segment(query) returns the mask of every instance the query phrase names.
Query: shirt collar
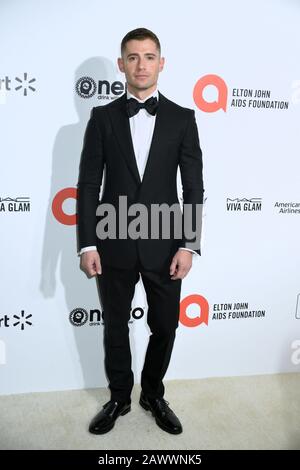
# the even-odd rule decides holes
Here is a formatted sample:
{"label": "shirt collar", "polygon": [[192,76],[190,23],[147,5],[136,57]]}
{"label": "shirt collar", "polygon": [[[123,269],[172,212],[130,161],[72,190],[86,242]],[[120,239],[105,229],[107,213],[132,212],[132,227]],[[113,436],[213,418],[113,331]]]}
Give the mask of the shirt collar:
{"label": "shirt collar", "polygon": [[158,99],[159,99],[158,90],[158,88],[156,88],[152,94],[148,96],[143,100],[138,99],[138,98],[129,92],[127,88],[127,99],[132,98],[133,98],[140,102],[144,102],[148,99],[153,96],[157,98]]}

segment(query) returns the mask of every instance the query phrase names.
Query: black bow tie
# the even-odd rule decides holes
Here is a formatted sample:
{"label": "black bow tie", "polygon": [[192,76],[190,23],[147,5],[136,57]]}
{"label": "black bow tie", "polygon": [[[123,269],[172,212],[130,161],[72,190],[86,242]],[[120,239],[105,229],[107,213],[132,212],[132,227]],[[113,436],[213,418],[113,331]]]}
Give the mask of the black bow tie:
{"label": "black bow tie", "polygon": [[135,115],[139,112],[140,109],[145,108],[149,114],[154,115],[156,114],[158,106],[158,102],[157,98],[152,96],[152,97],[148,99],[143,103],[142,103],[137,100],[133,98],[131,98],[126,101],[127,113],[129,117],[131,117]]}

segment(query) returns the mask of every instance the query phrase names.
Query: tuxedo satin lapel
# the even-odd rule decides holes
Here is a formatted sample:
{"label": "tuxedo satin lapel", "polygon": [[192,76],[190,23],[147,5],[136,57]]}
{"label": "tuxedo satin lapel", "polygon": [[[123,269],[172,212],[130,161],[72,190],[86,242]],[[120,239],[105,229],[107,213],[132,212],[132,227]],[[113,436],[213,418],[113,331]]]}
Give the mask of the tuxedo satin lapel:
{"label": "tuxedo satin lapel", "polygon": [[169,123],[168,106],[167,101],[159,91],[159,104],[156,115],[156,119],[151,143],[148,157],[143,177],[142,184],[144,185],[148,182],[154,183],[156,178],[159,171],[160,163],[162,158],[160,145],[163,140],[170,130],[169,127]]}
{"label": "tuxedo satin lapel", "polygon": [[112,126],[117,140],[121,149],[123,157],[125,158],[128,167],[136,181],[140,184],[141,182],[135,156],[133,144],[131,135],[129,119],[126,110],[126,98],[127,100],[126,93],[118,100],[118,105],[110,108],[109,110],[112,122]]}

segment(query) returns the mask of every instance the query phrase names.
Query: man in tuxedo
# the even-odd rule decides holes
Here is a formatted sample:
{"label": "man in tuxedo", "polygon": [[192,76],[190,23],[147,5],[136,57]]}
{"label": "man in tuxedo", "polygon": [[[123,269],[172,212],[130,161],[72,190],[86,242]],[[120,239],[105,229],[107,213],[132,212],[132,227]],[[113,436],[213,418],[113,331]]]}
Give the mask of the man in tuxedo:
{"label": "man in tuxedo", "polygon": [[[116,221],[121,215],[120,196],[126,196],[129,206],[138,203],[150,210],[153,204],[179,204],[176,179],[179,166],[183,190],[183,202],[191,207],[189,225],[195,230],[200,227],[196,212],[203,202],[202,153],[200,148],[194,110],[182,107],[167,99],[157,88],[158,76],[164,66],[159,39],[152,31],[140,27],[126,34],[121,43],[121,57],[117,60],[120,71],[125,73],[127,89],[125,94],[104,106],[94,107],[86,130],[78,178],[78,237],[82,268],[88,276],[97,276],[104,315],[104,334],[105,366],[111,397],[91,422],[89,429],[91,433],[102,434],[112,429],[118,417],[129,412],[131,408],[131,392],[135,381],[131,368],[131,357],[128,322],[136,284],[141,276],[148,303],[147,322],[151,331],[141,378],[141,394],[139,403],[145,410],[150,411],[159,427],[168,433],[177,434],[182,433],[182,425],[164,397],[163,379],[169,364],[178,325],[181,284],[192,265],[192,257],[200,255],[200,240],[198,247],[196,239],[188,239],[184,232],[180,239],[174,236],[174,224],[171,223],[170,237],[147,237],[114,236],[99,236],[98,226],[105,218],[101,207],[112,206],[116,212]],[[104,174],[103,192],[99,206],[99,194]],[[127,229],[132,220],[132,212],[127,221]]]}

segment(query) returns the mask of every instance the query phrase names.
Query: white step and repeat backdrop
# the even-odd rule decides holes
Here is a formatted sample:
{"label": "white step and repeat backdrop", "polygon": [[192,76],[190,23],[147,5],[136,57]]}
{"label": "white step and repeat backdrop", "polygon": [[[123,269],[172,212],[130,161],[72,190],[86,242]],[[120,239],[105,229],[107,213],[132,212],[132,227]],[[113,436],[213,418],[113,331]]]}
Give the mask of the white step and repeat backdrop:
{"label": "white step and repeat backdrop", "polygon": [[[144,9],[138,0],[109,2],[90,0],[86,5],[79,1],[0,0],[0,143],[1,161],[0,184],[1,258],[0,336],[0,390],[2,394],[107,386],[103,365],[103,332],[102,315],[95,279],[88,279],[80,269],[76,249],[76,224],[75,203],[79,161],[85,127],[92,107],[105,104],[124,92],[124,75],[117,70],[120,40],[128,31],[137,27],[148,27],[159,36],[166,65],[159,79],[159,91],[181,105],[195,109],[204,161],[205,205],[203,224],[202,256],[194,260],[192,271],[183,282],[180,323],[171,363],[166,378],[176,379],[245,375],[300,371],[300,241],[300,1],[250,0],[246,2],[217,0],[176,2],[154,0]],[[149,332],[146,322],[147,306],[143,286],[139,283],[132,307],[130,327],[135,381],[139,382]]]}

